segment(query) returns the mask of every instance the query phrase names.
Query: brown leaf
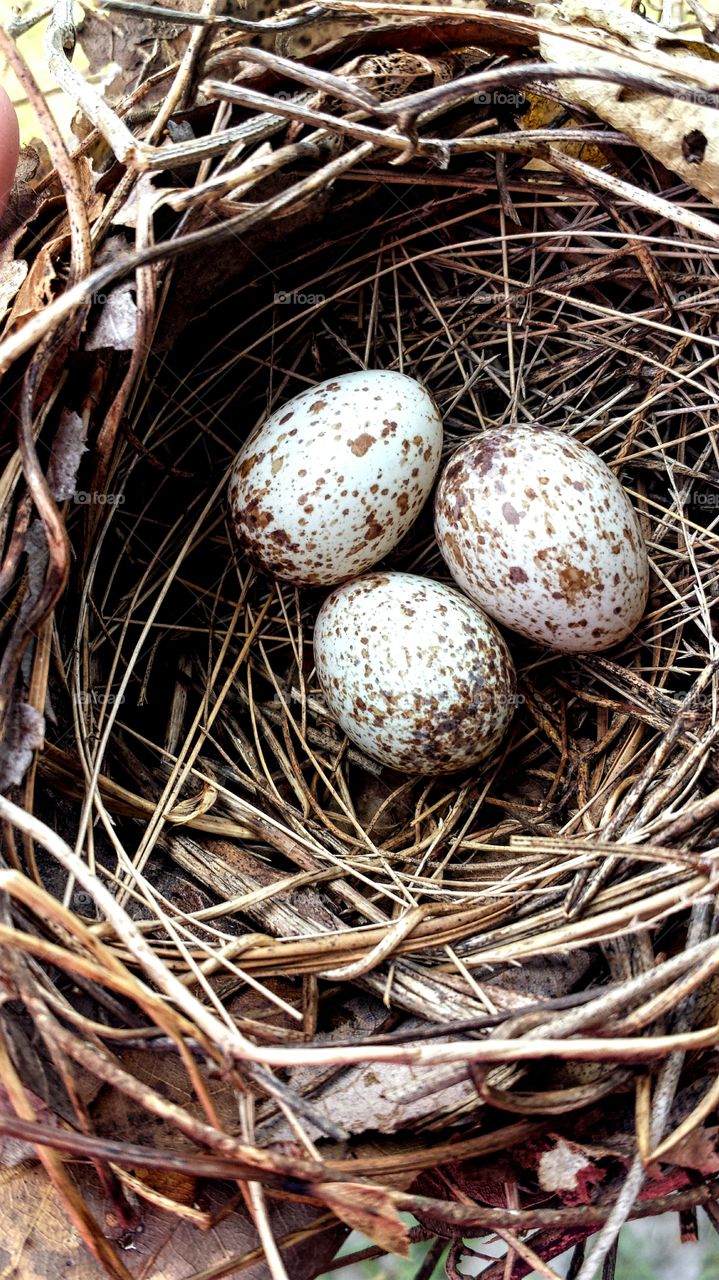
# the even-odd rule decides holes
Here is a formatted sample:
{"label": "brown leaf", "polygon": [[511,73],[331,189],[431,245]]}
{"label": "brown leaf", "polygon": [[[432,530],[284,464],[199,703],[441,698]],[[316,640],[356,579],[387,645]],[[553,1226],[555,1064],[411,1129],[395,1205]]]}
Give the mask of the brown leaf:
{"label": "brown leaf", "polygon": [[[175,62],[181,57],[188,43],[190,28],[183,24],[147,20],[117,12],[105,13],[87,8],[78,29],[79,42],[88,61],[90,73],[106,77],[112,66],[117,67],[118,73],[104,90],[110,103],[116,102],[141,80]],[[174,0],[172,9],[196,11],[200,6],[192,0]]]}
{"label": "brown leaf", "polygon": [[56,256],[67,248],[70,239],[69,233],[55,238],[43,245],[34,261],[30,270],[18,293],[7,323],[7,328],[15,326],[44,308],[52,300],[54,284],[57,278],[55,263]]}
{"label": "brown leaf", "polygon": [[483,989],[500,1011],[509,1010],[565,995],[575,988],[586,975],[592,962],[590,952],[579,949],[561,955],[548,955],[540,958],[525,960],[520,967],[510,966],[483,982],[480,971],[478,978]]}
{"label": "brown leaf", "polygon": [[690,100],[680,100],[607,82],[560,80],[561,90],[570,100],[590,110],[617,129],[631,136],[643,149],[719,206],[719,120],[717,110],[705,104],[707,92],[715,86],[719,54],[707,46],[700,46],[698,57],[695,44],[682,43],[681,35],[615,6],[608,7],[597,0],[561,0],[555,5],[539,4],[535,16],[553,21],[555,31],[568,28],[590,34],[602,42],[598,49],[555,34],[539,36],[542,56],[552,63],[648,73],[648,68],[631,56],[632,49],[651,58],[651,74],[695,87]]}
{"label": "brown leaf", "polygon": [[33,186],[52,166],[44,143],[35,139],[22,148],[16,171],[15,180],[6,209],[0,217],[0,242],[8,238],[15,240],[35,214],[39,202]]}
{"label": "brown leaf", "polygon": [[538,1176],[540,1184],[545,1191],[554,1192],[578,1191],[580,1174],[584,1179],[593,1169],[593,1162],[584,1149],[577,1144],[560,1137],[555,1144],[542,1154],[539,1164]]}
{"label": "brown leaf", "polygon": [[[7,1169],[11,1169],[29,1160],[35,1162],[37,1158],[35,1148],[30,1144],[15,1138],[4,1135],[0,1140],[0,1165]],[[55,1118],[48,1108],[45,1102],[26,1085],[28,1098],[39,1120],[46,1122],[55,1123]],[[4,1113],[14,1117],[16,1113],[4,1086],[0,1084],[0,1114]]]}
{"label": "brown leaf", "polygon": [[[77,1168],[73,1174],[86,1203],[113,1243],[126,1268],[136,1280],[183,1280],[215,1263],[243,1257],[259,1248],[258,1238],[242,1204],[216,1221],[209,1233],[145,1201],[138,1202],[137,1217],[130,1226],[119,1221],[116,1210],[99,1191],[92,1172]],[[66,1217],[64,1209],[40,1166],[36,1165],[0,1171],[2,1242],[0,1246],[0,1274],[18,1280],[106,1280],[105,1274],[89,1254]],[[267,1201],[270,1221],[292,1280],[311,1280],[330,1262],[347,1232],[341,1225],[323,1221],[326,1212],[311,1205],[282,1201]],[[201,1194],[198,1207],[215,1216],[227,1202],[229,1192],[212,1189]],[[270,1272],[261,1255],[240,1272],[244,1280],[269,1280]],[[289,1246],[282,1246],[282,1238],[311,1228],[316,1220],[322,1228]]]}
{"label": "brown leaf", "polygon": [[673,1165],[694,1169],[705,1175],[713,1174],[719,1171],[719,1126],[705,1128],[700,1126],[695,1129],[684,1139],[671,1148],[667,1155],[667,1159]]}
{"label": "brown leaf", "polygon": [[3,256],[0,260],[0,320],[2,318],[18,292],[28,273],[28,264],[22,260],[17,260]]}
{"label": "brown leaf", "polygon": [[[54,237],[42,245],[29,270],[25,274],[6,325],[6,331],[38,312],[52,300],[58,272],[56,262],[70,245],[70,230],[69,217],[67,213],[61,220]],[[76,169],[87,214],[90,221],[96,218],[104,206],[105,198],[93,190],[94,179],[90,164],[86,157],[79,157]],[[0,316],[2,313],[2,268],[0,264]]]}
{"label": "brown leaf", "polygon": [[[199,1117],[203,1115],[201,1108],[193,1099],[186,1070],[176,1054],[156,1051],[149,1047],[143,1050],[136,1049],[117,1052],[116,1056],[123,1069],[148,1086],[159,1091],[168,1099]],[[154,1142],[156,1121],[134,1100],[116,1090],[102,1090],[92,1107],[92,1118],[96,1133],[118,1140]],[[205,1084],[221,1123],[231,1131],[237,1122],[237,1106],[235,1093],[231,1087],[216,1079],[206,1079]],[[162,1138],[157,1141],[164,1148],[176,1150],[194,1149],[189,1139],[168,1125],[162,1131]]]}
{"label": "brown leaf", "polygon": [[167,1199],[179,1205],[194,1205],[197,1190],[197,1179],[187,1174],[173,1170],[144,1169],[137,1169],[134,1175],[138,1182]]}
{"label": "brown leaf", "polygon": [[[326,1118],[348,1135],[368,1132],[393,1133],[441,1114],[445,1116],[469,1102],[476,1104],[476,1091],[469,1077],[456,1082],[456,1066],[432,1068],[394,1063],[367,1063],[345,1069],[330,1068],[321,1073],[314,1068],[298,1068],[290,1073],[289,1082],[294,1091],[310,1097],[315,1113]],[[320,1041],[346,1040],[377,1033],[387,1020],[388,1012],[382,1003],[367,995],[353,994],[342,1001],[342,1016],[337,1019],[331,1031],[317,1034]],[[402,1025],[411,1043],[411,1031],[424,1025],[419,1019],[406,1019]],[[289,1137],[290,1132],[284,1121],[280,1127],[275,1120],[274,1136]],[[305,1124],[311,1137],[319,1137],[321,1132],[306,1120]]]}
{"label": "brown leaf", "polygon": [[336,1184],[319,1184],[317,1190],[340,1219],[353,1229],[361,1232],[386,1251],[408,1257],[410,1243],[408,1229],[402,1221],[391,1197],[386,1190],[352,1183]]}
{"label": "brown leaf", "polygon": [[0,1272],[17,1280],[46,1280],[52,1276],[62,1276],[68,1280],[100,1280],[102,1273],[75,1232],[41,1166],[36,1164],[29,1167],[23,1166],[10,1170],[0,1170],[0,1194],[2,1206],[2,1244],[0,1248]]}

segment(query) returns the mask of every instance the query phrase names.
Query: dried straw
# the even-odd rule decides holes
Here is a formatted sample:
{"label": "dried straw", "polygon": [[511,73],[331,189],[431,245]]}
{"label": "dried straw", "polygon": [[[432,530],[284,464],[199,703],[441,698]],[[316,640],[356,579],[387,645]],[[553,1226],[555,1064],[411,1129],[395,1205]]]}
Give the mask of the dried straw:
{"label": "dried straw", "polygon": [[[91,125],[74,154],[60,138],[11,40],[0,40],[44,126],[53,171],[42,180],[55,202],[17,243],[35,260],[52,236],[63,288],[3,335],[0,368],[18,432],[5,451],[2,664],[5,865],[0,960],[6,993],[0,1072],[11,1103],[0,1130],[33,1145],[83,1240],[107,1275],[130,1275],[72,1162],[84,1162],[121,1217],[129,1195],[200,1230],[242,1210],[255,1223],[258,1245],[195,1270],[192,1280],[240,1273],[262,1255],[274,1280],[338,1219],[373,1235],[370,1258],[409,1242],[398,1212],[417,1216],[416,1240],[451,1236],[450,1275],[469,1227],[505,1240],[511,1260],[482,1274],[554,1274],[551,1258],[599,1230],[576,1274],[588,1280],[627,1217],[713,1205],[714,1174],[690,1156],[719,1099],[712,1062],[716,1045],[716,652],[711,613],[716,594],[717,225],[712,208],[619,134],[562,101],[562,68],[539,61],[535,45],[546,18],[345,1],[258,22],[218,14],[210,1],[195,15],[182,58],[146,79],[115,109],[71,65],[72,14],[56,4],[47,36],[53,72]],[[642,518],[654,572],[650,607],[637,633],[611,656],[565,658],[515,643],[521,702],[503,753],[480,772],[440,779],[391,776],[350,747],[326,715],[312,667],[312,625],[321,596],[266,582],[242,560],[228,533],[223,497],[231,461],[247,431],[276,405],[322,376],[368,365],[411,372],[431,387],[445,418],[448,452],[478,427],[537,420],[582,438],[619,473]],[[418,1069],[406,1120],[367,1141],[378,1120],[357,1087],[349,1120],[333,1091],[364,1063]],[[584,1144],[600,1173],[583,1201],[539,1180],[535,1153],[594,1130],[602,1116],[602,1154]],[[368,29],[298,61],[249,42],[359,13]],[[125,296],[133,283],[138,324],[132,353],[86,342],[103,299]],[[107,1132],[81,1077],[157,1120],[149,1137]],[[446,576],[425,518],[391,561],[413,572]],[[475,97],[520,85],[541,119],[478,117]],[[691,89],[659,75],[648,57],[606,78],[682,99]],[[182,1174],[221,1197],[184,1203],[141,1179],[140,1169]],[[54,1081],[47,1099],[18,1066],[17,1036],[29,1028]],[[281,1195],[317,1208],[306,1224],[280,1233],[267,1201]],[[364,1011],[332,1030],[332,1006],[359,990]],[[101,200],[87,207],[85,156],[104,169]],[[113,0],[113,12],[180,22],[176,13]],[[89,446],[71,491],[62,480],[83,436]],[[196,138],[167,142],[168,121],[190,122]],[[156,1084],[171,1067],[184,1083],[172,1096]],[[442,1107],[442,1090],[461,1085],[463,1101]],[[490,1192],[503,1177],[506,1208]],[[291,1274],[314,1276],[306,1257]]]}

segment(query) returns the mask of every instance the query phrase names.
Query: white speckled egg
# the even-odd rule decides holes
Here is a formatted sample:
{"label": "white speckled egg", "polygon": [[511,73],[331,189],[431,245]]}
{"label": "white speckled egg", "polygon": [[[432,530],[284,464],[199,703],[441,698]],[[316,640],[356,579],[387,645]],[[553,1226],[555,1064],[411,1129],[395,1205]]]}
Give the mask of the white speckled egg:
{"label": "white speckled egg", "polygon": [[435,529],[441,552],[457,584],[493,617],[534,641],[562,651],[590,652],[609,648],[626,637],[641,620],[647,601],[649,569],[646,549],[637,516],[623,488],[605,464],[591,449],[567,435],[543,428],[521,425],[492,430],[467,442],[451,458],[438,485],[435,507]]}
{"label": "white speckled egg", "polygon": [[317,675],[328,709],[350,739],[371,757],[398,770],[421,773],[442,773],[467,767],[485,758],[500,742],[512,717],[516,701],[516,680],[512,660],[504,640],[484,613],[453,587],[406,573],[376,572],[334,589],[321,607],[315,627],[314,652]]}
{"label": "white speckled egg", "polygon": [[228,495],[234,528],[251,561],[270,575],[301,585],[333,584],[360,574],[390,552],[409,529],[429,495],[439,466],[443,427],[432,398],[416,380],[395,372],[378,370],[343,374],[306,390],[271,415],[248,440],[235,461]]}

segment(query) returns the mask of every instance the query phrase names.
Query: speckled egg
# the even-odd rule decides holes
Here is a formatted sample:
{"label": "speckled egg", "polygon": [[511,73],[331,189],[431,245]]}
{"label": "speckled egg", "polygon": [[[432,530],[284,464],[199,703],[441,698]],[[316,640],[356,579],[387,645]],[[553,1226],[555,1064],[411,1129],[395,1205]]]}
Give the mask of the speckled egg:
{"label": "speckled egg", "polygon": [[438,484],[435,507],[435,530],[441,552],[457,584],[491,616],[534,641],[562,651],[590,652],[609,648],[627,636],[642,618],[648,594],[648,558],[638,519],[625,491],[607,466],[591,449],[569,436],[548,429],[519,425],[490,431],[467,442],[451,458]]}
{"label": "speckled egg", "polygon": [[416,380],[395,372],[379,370],[344,374],[307,389],[275,412],[252,434],[238,456],[231,477],[229,497],[233,526],[251,561],[272,576],[300,585],[331,585],[362,573],[390,552],[410,528],[431,490],[441,458],[442,424],[431,396]]}
{"label": "speckled egg", "polygon": [[317,676],[328,708],[348,737],[370,757],[401,771],[442,774],[480,762],[498,746],[510,722],[516,702],[516,677],[507,645],[485,613],[453,587],[413,575],[396,572],[376,572],[334,589],[321,607],[315,627],[314,652]]}

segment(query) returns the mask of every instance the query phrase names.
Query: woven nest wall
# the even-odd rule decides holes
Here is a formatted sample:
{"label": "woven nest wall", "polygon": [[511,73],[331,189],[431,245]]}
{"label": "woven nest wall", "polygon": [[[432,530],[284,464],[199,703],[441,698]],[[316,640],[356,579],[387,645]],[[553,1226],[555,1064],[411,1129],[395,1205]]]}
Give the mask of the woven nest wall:
{"label": "woven nest wall", "polygon": [[[25,156],[4,228],[3,447],[2,789],[0,1119],[8,1246],[21,1275],[211,1280],[233,1275],[311,1280],[329,1270],[351,1227],[371,1238],[362,1259],[424,1247],[415,1274],[459,1276],[466,1239],[500,1239],[508,1252],[480,1274],[517,1280],[575,1245],[572,1276],[611,1275],[614,1241],[627,1218],[674,1211],[691,1239],[700,1205],[717,1222],[715,815],[718,806],[715,630],[718,462],[714,430],[719,352],[711,32],[658,36],[648,20],[577,9],[486,12],[369,4],[217,16],[209,2],[195,25],[125,4],[80,28],[92,50],[112,33],[126,75],[105,93],[74,69],[63,11],[51,20],[47,48],[56,79],[77,106],[78,146],[68,150],[9,37],[1,49],[24,83],[45,135]],[[646,617],[623,645],[605,654],[567,657],[509,636],[519,681],[512,731],[486,765],[440,778],[398,774],[361,754],[329,718],[312,665],[312,627],[325,593],[271,581],[250,567],[227,526],[228,470],[247,433],[275,407],[318,380],[360,368],[402,369],[429,387],[444,418],[446,456],[478,429],[533,421],[577,436],[617,473],[640,516],[653,568]],[[386,564],[447,582],[427,510]]]}

